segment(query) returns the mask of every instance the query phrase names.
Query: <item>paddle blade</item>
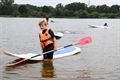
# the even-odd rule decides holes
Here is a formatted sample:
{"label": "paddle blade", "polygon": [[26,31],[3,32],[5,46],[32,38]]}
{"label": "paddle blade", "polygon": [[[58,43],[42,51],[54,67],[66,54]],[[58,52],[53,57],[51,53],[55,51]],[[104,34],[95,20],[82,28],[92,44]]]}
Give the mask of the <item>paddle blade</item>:
{"label": "paddle blade", "polygon": [[88,44],[92,42],[92,38],[89,36],[86,37],[81,39],[80,39],[78,43],[76,44],[84,45]]}

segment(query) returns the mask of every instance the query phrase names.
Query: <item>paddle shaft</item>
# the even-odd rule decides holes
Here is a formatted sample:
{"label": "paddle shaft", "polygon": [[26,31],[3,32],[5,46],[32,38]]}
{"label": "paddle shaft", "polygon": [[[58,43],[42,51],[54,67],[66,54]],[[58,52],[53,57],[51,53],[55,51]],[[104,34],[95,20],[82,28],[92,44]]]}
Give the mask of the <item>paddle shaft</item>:
{"label": "paddle shaft", "polygon": [[[58,50],[63,48],[70,47],[71,46],[80,44],[81,45],[85,45],[91,42],[91,40],[92,42],[91,37],[86,37],[81,39],[80,38],[79,42],[71,44],[68,45],[57,49]],[[57,50],[49,50],[51,51],[48,51],[41,54],[43,55]],[[33,56],[29,58],[29,59],[42,55],[40,54]]]}
{"label": "paddle shaft", "polygon": [[[77,43],[73,44],[69,44],[69,45],[56,49],[58,50],[68,47],[75,45],[77,45]],[[43,53],[42,53],[42,55],[50,53],[51,52],[57,51],[55,50],[51,50]],[[29,59],[36,57],[41,55],[41,54],[39,54],[34,56],[33,56],[30,58]]]}

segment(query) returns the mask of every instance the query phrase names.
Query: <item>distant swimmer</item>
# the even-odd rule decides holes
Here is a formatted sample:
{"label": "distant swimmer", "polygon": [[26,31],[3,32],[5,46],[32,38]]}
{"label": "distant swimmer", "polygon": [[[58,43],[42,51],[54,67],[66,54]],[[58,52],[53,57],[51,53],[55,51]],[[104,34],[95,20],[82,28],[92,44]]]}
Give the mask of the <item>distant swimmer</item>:
{"label": "distant swimmer", "polygon": [[50,21],[54,23],[54,21],[52,20]]}
{"label": "distant swimmer", "polygon": [[45,16],[46,20],[46,21],[48,25],[49,19],[48,15]]}
{"label": "distant swimmer", "polygon": [[103,25],[108,27],[108,24],[106,23]]}

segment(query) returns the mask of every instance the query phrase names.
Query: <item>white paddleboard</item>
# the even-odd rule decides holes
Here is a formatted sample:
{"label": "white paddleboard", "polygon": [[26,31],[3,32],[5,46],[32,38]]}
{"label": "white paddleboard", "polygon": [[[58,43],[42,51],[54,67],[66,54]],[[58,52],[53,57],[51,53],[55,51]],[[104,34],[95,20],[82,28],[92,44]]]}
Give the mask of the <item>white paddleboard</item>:
{"label": "white paddleboard", "polygon": [[64,34],[60,32],[54,32],[54,34],[56,38],[56,39],[60,39]]}
{"label": "white paddleboard", "polygon": [[[69,47],[68,47],[58,50],[54,52],[53,59],[59,58],[67,56],[73,55],[80,52],[81,50],[79,47],[71,46]],[[4,52],[5,54],[16,57],[20,58],[24,58],[27,59],[32,58],[30,60],[43,60],[43,55],[38,56],[33,58],[30,57],[40,54],[43,54],[40,52],[36,52],[24,54],[18,54],[12,53],[5,51]]]}
{"label": "white paddleboard", "polygon": [[87,25],[91,28],[110,28],[108,26],[104,26],[92,25]]}

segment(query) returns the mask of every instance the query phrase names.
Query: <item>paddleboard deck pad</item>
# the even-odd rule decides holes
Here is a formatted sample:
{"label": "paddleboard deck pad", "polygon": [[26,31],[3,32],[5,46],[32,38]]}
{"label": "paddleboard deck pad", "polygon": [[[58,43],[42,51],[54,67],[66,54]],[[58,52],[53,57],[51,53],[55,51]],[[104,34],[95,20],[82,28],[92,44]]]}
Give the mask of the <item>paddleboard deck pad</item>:
{"label": "paddleboard deck pad", "polygon": [[[82,50],[78,47],[74,46],[69,46],[71,47],[66,47],[61,49],[54,52],[53,59],[59,58],[67,56],[73,55],[80,52]],[[40,61],[38,60],[43,60],[43,57],[42,52],[37,52],[22,54],[17,54],[6,51],[3,52],[7,55],[16,57],[26,59]],[[33,58],[30,57],[38,55],[40,54],[41,55]],[[48,52],[48,54],[49,54],[49,53]]]}

